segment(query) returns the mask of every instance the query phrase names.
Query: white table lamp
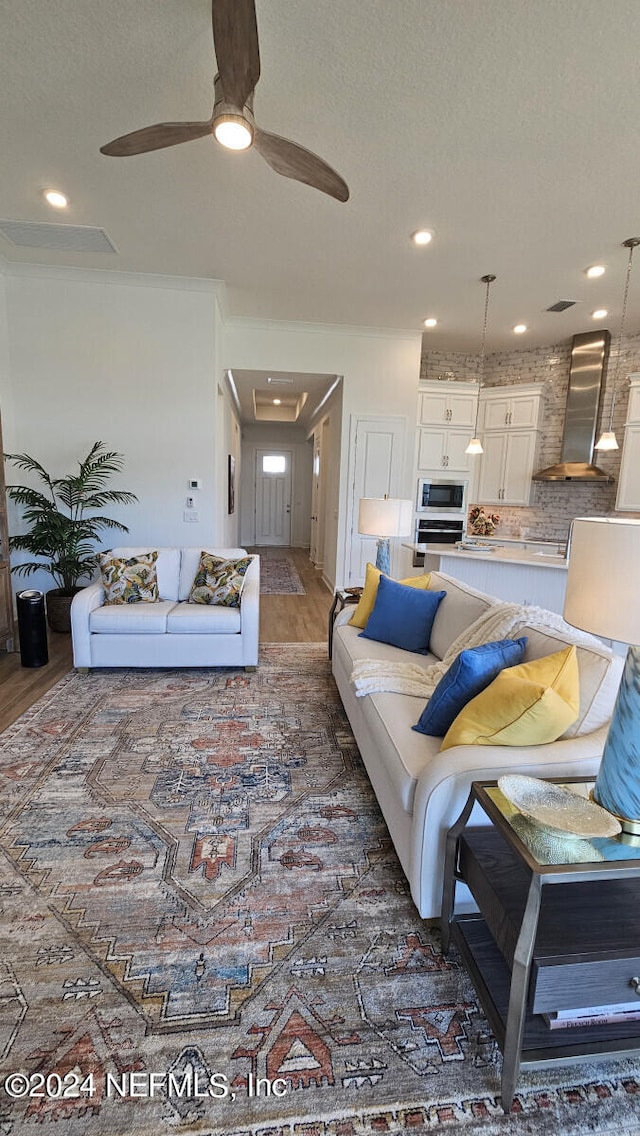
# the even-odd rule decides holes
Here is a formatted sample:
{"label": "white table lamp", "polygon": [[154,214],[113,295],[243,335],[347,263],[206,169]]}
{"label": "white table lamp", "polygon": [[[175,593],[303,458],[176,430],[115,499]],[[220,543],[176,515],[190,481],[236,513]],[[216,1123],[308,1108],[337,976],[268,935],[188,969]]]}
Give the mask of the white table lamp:
{"label": "white table lamp", "polygon": [[362,498],[359,503],[358,530],[360,535],[378,537],[377,546],[376,567],[388,576],[390,572],[390,538],[398,538],[408,536],[412,533],[413,521],[413,502],[408,499],[382,498]]}
{"label": "white table lamp", "polygon": [[624,670],[613,713],[594,792],[595,799],[605,809],[618,817],[625,831],[640,835],[640,645],[640,594],[638,571],[640,564],[640,520],[617,518],[577,518],[572,526],[563,618],[575,626],[599,636],[629,644]]}

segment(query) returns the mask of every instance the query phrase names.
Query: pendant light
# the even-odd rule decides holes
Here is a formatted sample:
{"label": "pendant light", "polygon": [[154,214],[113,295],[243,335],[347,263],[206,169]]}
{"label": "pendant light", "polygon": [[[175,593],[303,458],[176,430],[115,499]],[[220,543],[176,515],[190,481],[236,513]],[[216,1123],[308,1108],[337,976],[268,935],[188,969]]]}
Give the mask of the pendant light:
{"label": "pendant light", "polygon": [[486,286],[484,317],[482,339],[479,380],[478,387],[478,397],[476,411],[474,431],[474,435],[466,448],[465,453],[472,455],[483,453],[483,448],[478,437],[479,397],[483,384],[487,326],[488,320],[489,293],[491,284],[495,281],[496,276],[492,274],[486,274],[480,279]]}
{"label": "pendant light", "polygon": [[612,390],[608,429],[603,431],[594,448],[600,451],[616,451],[619,447],[613,428],[613,420],[617,387],[620,368],[622,345],[622,340],[625,321],[629,288],[631,278],[633,251],[640,243],[640,238],[629,238],[623,242],[623,247],[629,248],[629,252],[618,336],[616,361],[612,386]]}

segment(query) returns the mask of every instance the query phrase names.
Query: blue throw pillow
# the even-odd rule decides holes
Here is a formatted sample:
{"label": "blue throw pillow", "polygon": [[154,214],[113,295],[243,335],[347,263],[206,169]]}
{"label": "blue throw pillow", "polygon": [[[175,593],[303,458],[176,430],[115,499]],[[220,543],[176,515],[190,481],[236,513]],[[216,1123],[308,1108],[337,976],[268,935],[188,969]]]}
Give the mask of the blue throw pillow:
{"label": "blue throw pillow", "polygon": [[374,607],[365,627],[360,636],[393,645],[408,651],[427,654],[431,631],[438,605],[447,592],[421,589],[401,584],[381,574]]}
{"label": "blue throw pillow", "polygon": [[523,637],[516,640],[505,639],[462,650],[438,684],[426,705],[414,730],[432,736],[444,736],[458,715],[470,700],[485,689],[503,669],[519,664],[523,658],[527,637]]}

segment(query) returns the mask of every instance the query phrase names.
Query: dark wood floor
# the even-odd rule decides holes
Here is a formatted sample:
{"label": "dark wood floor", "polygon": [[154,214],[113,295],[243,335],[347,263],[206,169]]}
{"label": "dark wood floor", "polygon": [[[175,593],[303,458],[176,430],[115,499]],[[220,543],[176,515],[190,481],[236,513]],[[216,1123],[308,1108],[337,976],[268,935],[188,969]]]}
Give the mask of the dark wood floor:
{"label": "dark wood floor", "polygon": [[[265,557],[287,555],[293,562],[306,591],[306,595],[262,595],[261,600],[260,623],[260,638],[262,642],[318,642],[326,639],[328,614],[332,601],[332,595],[322,581],[322,574],[312,566],[306,549],[288,548],[256,548],[252,550]],[[72,668],[72,653],[70,636],[49,631],[49,662],[41,668],[22,668],[20,653],[0,653],[0,731],[5,729]]]}

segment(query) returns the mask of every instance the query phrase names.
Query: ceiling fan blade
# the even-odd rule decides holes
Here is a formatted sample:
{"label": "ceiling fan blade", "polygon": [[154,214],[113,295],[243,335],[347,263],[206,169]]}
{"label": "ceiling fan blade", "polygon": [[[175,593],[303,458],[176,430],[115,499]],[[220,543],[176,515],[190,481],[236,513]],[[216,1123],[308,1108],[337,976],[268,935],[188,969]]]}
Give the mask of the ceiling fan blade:
{"label": "ceiling fan blade", "polygon": [[329,165],[316,155],[296,143],[282,137],[255,128],[254,146],[275,172],[287,177],[303,182],[343,202],[349,199],[349,190],[344,180]]}
{"label": "ceiling fan blade", "polygon": [[212,0],[212,17],[214,45],[219,76],[225,101],[241,110],[256,86],[260,75],[260,60],[255,6],[255,0]]}
{"label": "ceiling fan blade", "polygon": [[184,122],[156,124],[130,133],[120,137],[100,148],[100,152],[109,156],[131,156],[172,146],[207,136],[212,133],[212,120],[205,122]]}

